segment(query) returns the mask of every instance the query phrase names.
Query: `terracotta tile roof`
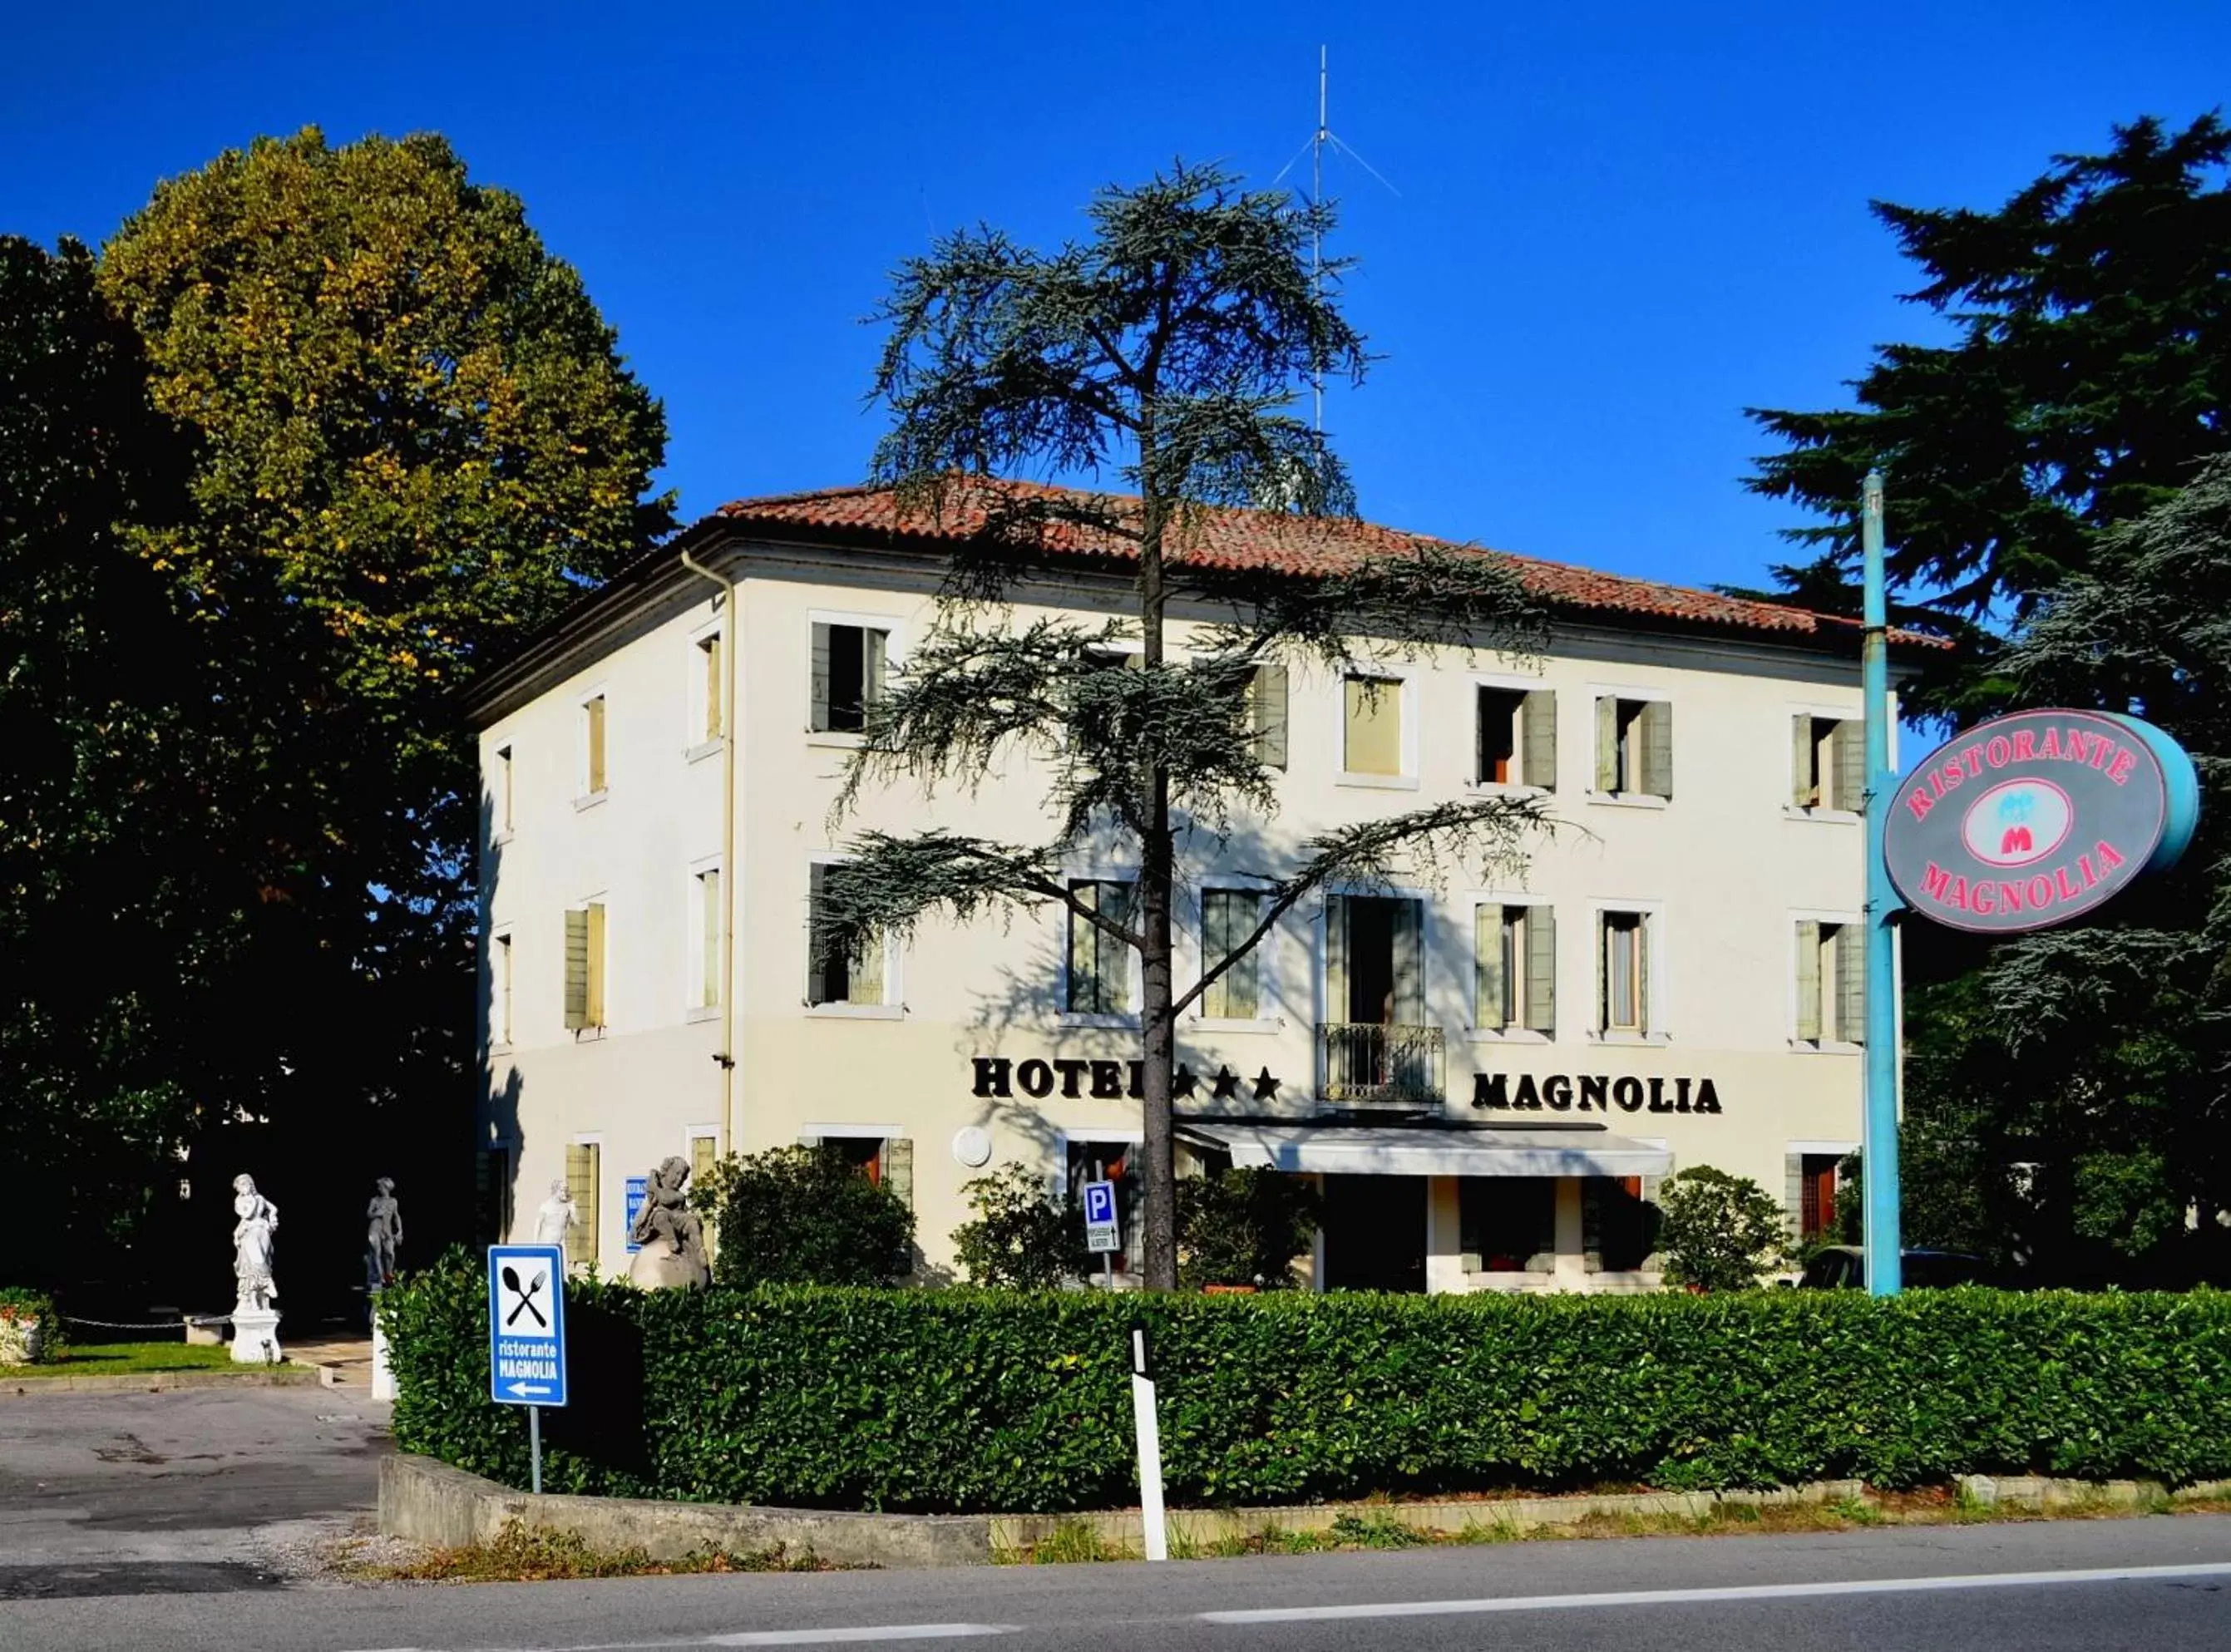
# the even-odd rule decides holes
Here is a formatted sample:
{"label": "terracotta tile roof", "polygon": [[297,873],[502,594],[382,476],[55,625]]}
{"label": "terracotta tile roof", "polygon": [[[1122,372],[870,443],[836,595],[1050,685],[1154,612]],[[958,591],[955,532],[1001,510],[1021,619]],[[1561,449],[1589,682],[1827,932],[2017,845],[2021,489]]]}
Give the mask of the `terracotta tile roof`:
{"label": "terracotta tile roof", "polygon": [[[808,532],[838,535],[850,541],[930,546],[961,542],[983,529],[988,513],[1003,500],[1025,506],[1091,499],[1092,494],[1026,481],[1000,481],[956,487],[937,518],[918,511],[902,516],[895,493],[888,487],[853,487],[740,500],[717,508],[713,516],[737,528],[766,533]],[[1537,599],[1553,610],[1585,610],[1716,627],[1856,640],[1856,622],[1796,607],[1701,590],[1473,546],[1458,546],[1510,563]],[[1204,512],[1195,533],[1172,559],[1233,571],[1271,571],[1304,578],[1342,571],[1368,557],[1397,554],[1429,538],[1358,520],[1299,518],[1267,512],[1219,508]],[[1128,543],[1075,522],[1049,522],[1042,541],[1050,551],[1082,557],[1128,560],[1133,553]],[[1900,643],[1945,648],[1944,640],[1902,629],[1892,634]],[[1119,508],[1137,506],[1134,495],[1104,495]]]}

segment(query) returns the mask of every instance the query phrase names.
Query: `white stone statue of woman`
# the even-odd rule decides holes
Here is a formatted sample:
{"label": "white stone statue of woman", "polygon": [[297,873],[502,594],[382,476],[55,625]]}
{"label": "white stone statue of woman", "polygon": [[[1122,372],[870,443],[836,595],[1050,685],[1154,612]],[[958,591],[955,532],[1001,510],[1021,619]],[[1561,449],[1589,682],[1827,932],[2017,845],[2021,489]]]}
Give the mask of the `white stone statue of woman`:
{"label": "white stone statue of woman", "polygon": [[279,1220],[275,1204],[257,1192],[252,1177],[243,1174],[234,1178],[234,1207],[237,1219],[234,1236],[239,1312],[268,1313],[275,1300],[276,1292],[273,1271],[274,1235]]}

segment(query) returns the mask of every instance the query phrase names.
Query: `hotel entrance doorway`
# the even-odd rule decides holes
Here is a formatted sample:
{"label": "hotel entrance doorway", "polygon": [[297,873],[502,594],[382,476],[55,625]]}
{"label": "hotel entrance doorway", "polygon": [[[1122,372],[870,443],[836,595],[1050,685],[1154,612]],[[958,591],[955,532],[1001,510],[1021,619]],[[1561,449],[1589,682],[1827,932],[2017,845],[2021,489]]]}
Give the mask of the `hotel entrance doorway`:
{"label": "hotel entrance doorway", "polygon": [[1423,1176],[1337,1174],[1324,1177],[1324,1288],[1421,1293],[1426,1289],[1427,1183]]}

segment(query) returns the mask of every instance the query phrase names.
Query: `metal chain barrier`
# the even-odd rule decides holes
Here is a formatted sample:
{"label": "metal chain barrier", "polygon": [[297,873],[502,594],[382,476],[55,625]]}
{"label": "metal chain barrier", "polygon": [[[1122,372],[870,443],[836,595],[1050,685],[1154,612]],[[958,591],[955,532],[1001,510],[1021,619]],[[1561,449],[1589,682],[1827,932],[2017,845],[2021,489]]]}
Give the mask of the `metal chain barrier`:
{"label": "metal chain barrier", "polygon": [[143,1330],[165,1330],[178,1328],[184,1325],[205,1326],[227,1323],[233,1317],[230,1314],[172,1317],[160,1321],[143,1322],[117,1322],[61,1313],[60,1318],[68,1324],[93,1326],[107,1329]]}

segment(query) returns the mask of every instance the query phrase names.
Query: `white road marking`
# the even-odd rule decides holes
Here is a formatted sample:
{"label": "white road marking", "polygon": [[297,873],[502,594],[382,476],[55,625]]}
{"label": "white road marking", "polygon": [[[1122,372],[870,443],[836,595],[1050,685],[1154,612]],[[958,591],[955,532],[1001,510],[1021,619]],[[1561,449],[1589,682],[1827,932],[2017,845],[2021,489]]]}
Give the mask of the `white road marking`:
{"label": "white road marking", "polygon": [[1198,1614],[1200,1621],[1228,1625],[1329,1620],[1519,1612],[2027,1587],[2045,1585],[2231,1577],[2231,1562],[2073,1570],[1574,1594],[1223,1610]]}
{"label": "white road marking", "polygon": [[984,1637],[1016,1632],[1020,1626],[958,1623],[742,1632],[709,1636],[689,1644],[722,1647],[760,1647],[853,1643],[857,1642]]}

